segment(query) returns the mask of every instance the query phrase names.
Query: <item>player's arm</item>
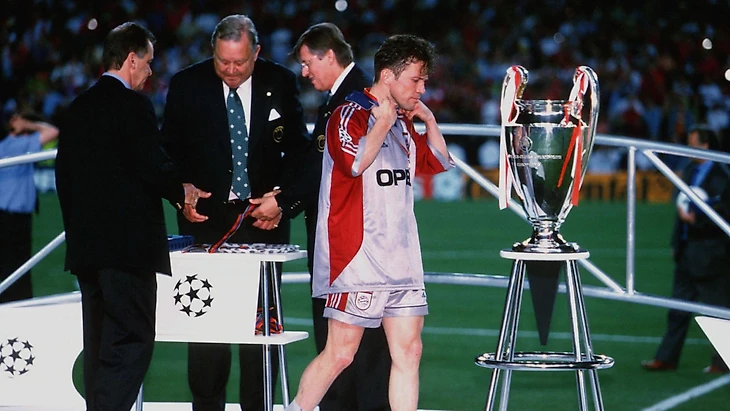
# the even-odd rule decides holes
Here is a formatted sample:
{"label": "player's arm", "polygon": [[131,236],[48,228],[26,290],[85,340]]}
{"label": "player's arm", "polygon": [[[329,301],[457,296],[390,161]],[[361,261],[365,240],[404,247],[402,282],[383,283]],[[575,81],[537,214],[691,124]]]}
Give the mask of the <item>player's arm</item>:
{"label": "player's arm", "polygon": [[57,138],[59,134],[59,129],[53,125],[40,121],[32,121],[25,118],[18,114],[14,114],[10,119],[11,128],[23,131],[31,132],[35,133],[36,132],[40,134],[40,144],[43,145]]}
{"label": "player's arm", "polygon": [[397,119],[397,114],[394,103],[389,99],[385,99],[377,105],[372,107],[371,114],[377,119],[370,130],[364,137],[360,139],[360,145],[356,162],[353,166],[353,176],[361,175],[374,161],[389,131]]}

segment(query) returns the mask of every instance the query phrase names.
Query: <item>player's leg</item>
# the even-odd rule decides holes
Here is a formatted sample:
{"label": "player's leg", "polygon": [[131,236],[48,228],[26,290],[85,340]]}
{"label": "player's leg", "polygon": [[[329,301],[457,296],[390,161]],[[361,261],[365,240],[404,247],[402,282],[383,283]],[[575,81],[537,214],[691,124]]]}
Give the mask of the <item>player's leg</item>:
{"label": "player's leg", "polygon": [[419,383],[418,371],[422,350],[421,333],[423,328],[424,316],[428,314],[428,308],[426,294],[424,288],[415,290],[403,290],[390,292],[383,314],[383,326],[387,339],[392,361],[389,384],[389,397],[391,409],[395,411],[413,411],[417,410]]}
{"label": "player's leg", "polygon": [[418,402],[419,382],[419,367],[422,351],[421,333],[424,321],[424,316],[414,316],[410,317],[389,317],[383,319],[383,325],[387,338],[392,361],[389,384],[389,397],[392,411],[416,411]]}
{"label": "player's leg", "polygon": [[300,380],[295,402],[303,410],[313,410],[322,398],[334,380],[352,361],[360,343],[364,329],[363,327],[349,324],[329,318],[327,342],[325,348],[306,368]]}

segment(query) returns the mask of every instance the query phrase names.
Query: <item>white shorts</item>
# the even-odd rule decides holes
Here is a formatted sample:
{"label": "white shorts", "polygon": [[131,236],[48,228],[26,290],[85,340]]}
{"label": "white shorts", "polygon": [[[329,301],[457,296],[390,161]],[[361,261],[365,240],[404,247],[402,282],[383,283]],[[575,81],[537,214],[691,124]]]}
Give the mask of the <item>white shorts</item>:
{"label": "white shorts", "polygon": [[368,328],[376,328],[380,326],[384,317],[392,317],[424,316],[428,314],[428,307],[425,289],[412,290],[382,291],[369,292],[365,291],[328,294],[323,317],[334,319],[352,325]]}

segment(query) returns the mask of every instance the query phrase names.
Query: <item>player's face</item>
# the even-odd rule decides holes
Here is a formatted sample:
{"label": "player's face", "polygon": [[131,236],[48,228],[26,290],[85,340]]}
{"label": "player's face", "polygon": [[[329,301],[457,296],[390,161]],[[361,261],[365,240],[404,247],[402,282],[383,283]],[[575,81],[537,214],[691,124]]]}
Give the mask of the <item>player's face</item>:
{"label": "player's face", "polygon": [[216,73],[229,87],[234,88],[238,87],[250,78],[254,68],[254,64],[258,56],[260,49],[260,45],[252,46],[248,38],[244,34],[240,41],[226,40],[216,40],[213,59]]}
{"label": "player's face", "polygon": [[425,91],[425,83],[428,77],[423,68],[423,62],[415,62],[408,65],[398,78],[394,78],[389,84],[391,95],[400,108],[408,111],[413,110],[420,99],[420,97]]}
{"label": "player's face", "polygon": [[140,56],[134,53],[132,69],[131,70],[131,82],[130,87],[135,90],[141,90],[144,86],[145,81],[152,75],[151,63],[154,57],[154,47],[151,42],[148,42],[147,51],[144,56]]}
{"label": "player's face", "polygon": [[302,69],[301,75],[309,80],[317,91],[329,91],[333,87],[336,77],[332,79],[327,61],[324,60],[323,56],[319,56],[315,54],[304,44],[299,51],[299,59]]}

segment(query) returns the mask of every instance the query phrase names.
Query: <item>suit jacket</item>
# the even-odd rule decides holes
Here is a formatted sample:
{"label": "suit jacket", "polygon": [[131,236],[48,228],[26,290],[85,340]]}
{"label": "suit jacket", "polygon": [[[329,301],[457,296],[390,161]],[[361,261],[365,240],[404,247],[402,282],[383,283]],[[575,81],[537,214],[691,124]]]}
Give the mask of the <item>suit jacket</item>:
{"label": "suit jacket", "polygon": [[102,76],[97,83],[81,94],[73,101],[61,123],[56,168],[57,187],[66,234],[66,269],[75,273],[103,268],[139,269],[167,273],[171,273],[163,208],[161,198],[166,198],[179,209],[184,201],[184,193],[178,173],[161,147],[161,137],[152,103],[146,96],[126,88],[122,82],[112,76]]}
{"label": "suit jacket", "polygon": [[[718,275],[727,275],[727,268],[730,263],[730,238],[705,214],[698,208],[691,203],[690,208],[695,211],[696,222],[683,229],[684,224],[677,217],[672,238],[672,242],[675,252],[675,259],[679,260],[683,254],[691,263],[688,270],[693,277],[704,277]],[[708,202],[726,221],[730,219],[730,171],[725,164],[714,163],[700,185],[700,186],[709,196]],[[691,184],[691,177],[698,164],[692,163],[683,171],[683,179],[687,184]]]}
{"label": "suit jacket", "polygon": [[[197,241],[210,242],[212,235],[222,236],[226,229],[226,204],[230,190],[233,167],[231,146],[222,80],[216,75],[212,58],[183,69],[172,77],[167,97],[162,130],[166,141],[165,146],[176,163],[182,166],[183,180],[213,194],[209,199],[200,199],[197,209],[200,213],[208,216],[209,220],[200,224],[193,224],[178,218],[181,233],[193,234]],[[278,186],[282,191],[276,198],[286,217],[296,215],[302,207],[296,185],[300,175],[299,171],[308,142],[296,77],[293,72],[278,64],[258,58],[253,69],[249,140],[248,175],[252,197],[259,197]],[[289,237],[289,219],[283,219],[278,228],[266,233],[261,230],[262,241],[286,242]],[[275,110],[281,117],[270,120],[271,110]],[[243,229],[250,229],[251,221],[246,221]]]}
{"label": "suit jacket", "polygon": [[307,180],[313,183],[309,191],[301,196],[306,203],[305,208],[305,216],[308,239],[307,249],[308,251],[310,274],[312,269],[312,257],[317,220],[319,188],[322,172],[322,159],[325,146],[326,125],[333,111],[340,105],[345,103],[345,99],[352,91],[360,91],[372,85],[372,80],[361,70],[359,66],[355,65],[342,82],[335,93],[323,104],[318,108],[318,116],[312,133],[312,137],[308,151],[308,157],[307,164],[312,164]]}

